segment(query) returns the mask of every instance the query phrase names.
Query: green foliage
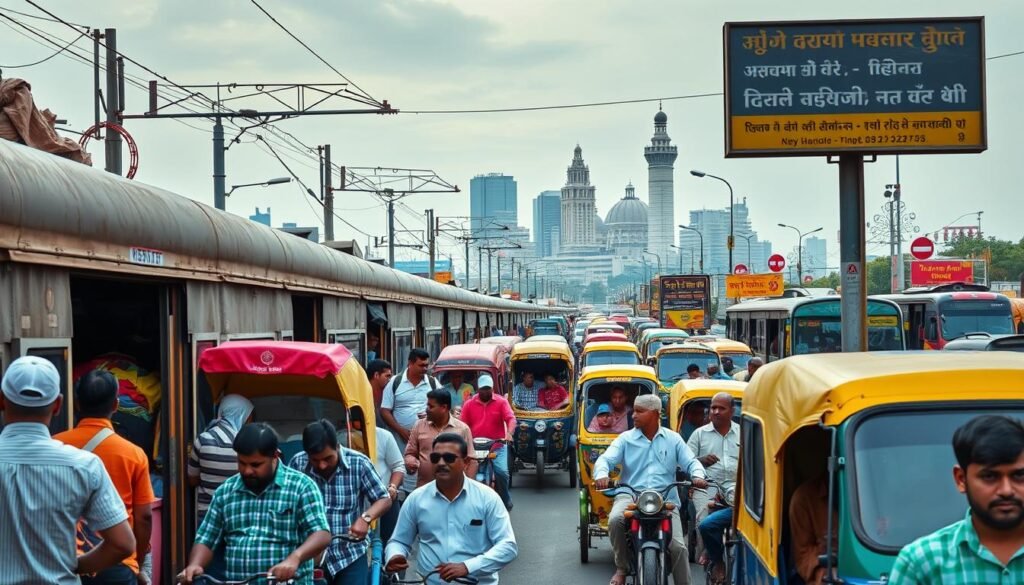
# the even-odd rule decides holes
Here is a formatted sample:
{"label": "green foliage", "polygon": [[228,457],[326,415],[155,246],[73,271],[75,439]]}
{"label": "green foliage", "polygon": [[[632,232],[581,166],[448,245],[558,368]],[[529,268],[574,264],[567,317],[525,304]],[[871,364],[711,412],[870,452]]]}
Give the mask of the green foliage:
{"label": "green foliage", "polygon": [[601,304],[605,303],[608,289],[604,283],[597,281],[592,282],[584,289],[582,297],[584,301],[588,301],[597,304]]}
{"label": "green foliage", "polygon": [[949,242],[938,255],[949,258],[976,259],[987,259],[990,252],[989,275],[989,281],[1018,281],[1024,271],[1024,238],[1015,243],[1009,240],[999,240],[993,237],[986,239],[962,237]]}
{"label": "green foliage", "polygon": [[836,272],[832,272],[826,276],[815,280],[805,286],[808,288],[825,288],[838,289],[841,284],[839,274]]}
{"label": "green foliage", "polygon": [[867,263],[867,294],[871,295],[878,294],[887,294],[891,292],[891,258],[888,256],[883,256],[871,261]]}

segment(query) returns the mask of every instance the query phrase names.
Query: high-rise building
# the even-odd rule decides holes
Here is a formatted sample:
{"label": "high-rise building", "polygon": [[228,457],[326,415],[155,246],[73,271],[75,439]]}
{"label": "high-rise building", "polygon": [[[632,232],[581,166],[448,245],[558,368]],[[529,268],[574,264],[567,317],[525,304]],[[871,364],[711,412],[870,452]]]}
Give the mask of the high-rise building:
{"label": "high-rise building", "polygon": [[471,230],[474,236],[489,236],[491,231],[504,230],[504,226],[511,228],[517,226],[517,184],[512,176],[499,173],[491,173],[484,175],[478,175],[470,181],[470,202]]}
{"label": "high-rise building", "polygon": [[825,277],[828,273],[827,266],[827,239],[812,236],[804,239],[803,270],[804,276],[809,275],[816,279]]}
{"label": "high-rise building", "polygon": [[648,199],[649,203],[648,224],[648,249],[659,255],[664,262],[674,257],[675,250],[669,246],[675,242],[674,205],[674,163],[678,155],[676,146],[671,145],[671,139],[667,132],[667,116],[661,109],[654,117],[655,131],[649,146],[644,148],[644,155],[648,165]]}
{"label": "high-rise building", "polygon": [[575,250],[594,248],[596,244],[596,215],[595,186],[591,185],[589,168],[584,163],[581,146],[577,145],[574,150],[574,157],[567,171],[567,182],[561,190],[561,234],[560,253],[565,254]]}
{"label": "high-rise building", "polygon": [[560,233],[561,215],[561,192],[551,190],[541,192],[533,201],[533,237],[537,257],[548,257],[556,254],[559,243],[558,239]]}

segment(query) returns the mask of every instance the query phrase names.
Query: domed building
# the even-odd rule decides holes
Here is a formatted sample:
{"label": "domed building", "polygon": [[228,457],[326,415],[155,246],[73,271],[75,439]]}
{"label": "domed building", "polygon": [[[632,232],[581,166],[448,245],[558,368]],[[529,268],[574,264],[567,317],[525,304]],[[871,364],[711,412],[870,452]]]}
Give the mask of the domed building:
{"label": "domed building", "polygon": [[648,205],[636,197],[634,185],[628,184],[625,190],[625,196],[614,205],[608,213],[604,223],[606,238],[605,247],[618,257],[640,258],[648,243]]}

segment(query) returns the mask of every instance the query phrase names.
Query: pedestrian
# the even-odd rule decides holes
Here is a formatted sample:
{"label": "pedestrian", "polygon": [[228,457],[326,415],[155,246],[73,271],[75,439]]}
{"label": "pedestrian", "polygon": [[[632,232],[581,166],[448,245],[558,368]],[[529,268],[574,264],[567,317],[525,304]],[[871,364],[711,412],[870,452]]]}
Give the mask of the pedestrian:
{"label": "pedestrian", "polygon": [[[188,484],[196,489],[196,527],[201,524],[206,514],[215,492],[228,478],[238,473],[238,462],[233,442],[238,432],[251,418],[254,407],[248,399],[238,394],[226,394],[220,401],[218,408],[218,417],[194,440],[193,447],[188,457],[187,470]],[[223,545],[214,549],[213,559],[205,567],[206,574],[216,577],[223,577],[225,569],[225,552]]]}
{"label": "pedestrian", "polygon": [[493,460],[496,488],[507,509],[511,510],[513,505],[509,491],[510,476],[509,471],[509,452],[507,443],[511,443],[513,430],[515,429],[515,416],[507,400],[493,392],[493,380],[489,374],[481,374],[478,379],[478,392],[464,405],[461,420],[468,425],[472,436],[506,442],[497,449]]}
{"label": "pedestrian", "polygon": [[380,416],[381,404],[385,387],[391,381],[393,373],[391,364],[383,359],[375,359],[368,362],[366,371],[373,393],[374,405],[379,423],[383,423]]}
{"label": "pedestrian", "polygon": [[1024,583],[1024,421],[1001,415],[981,415],[955,430],[952,443],[957,465],[952,469],[957,490],[964,494],[969,508],[964,519],[906,545],[899,553],[888,582],[894,585],[949,585],[1011,583]]}
{"label": "pedestrian", "polygon": [[755,372],[764,365],[763,359],[759,357],[752,357],[747,364],[747,369],[733,376],[734,380],[749,382],[751,381]]}
{"label": "pedestrian", "polygon": [[204,568],[213,557],[213,551],[221,542],[225,544],[227,580],[239,580],[254,574],[267,574],[280,582],[292,579],[299,585],[312,585],[313,558],[321,554],[332,540],[321,493],[312,479],[280,462],[279,440],[275,431],[266,423],[248,423],[238,432],[233,442],[237,458],[238,473],[227,480],[218,489],[196,534],[186,567],[178,576],[178,580],[189,585],[198,577],[205,574]]}
{"label": "pedestrian", "polygon": [[[48,361],[35,355],[15,359],[2,376],[0,405],[5,425],[0,433],[0,554],[4,555],[0,568],[0,583],[7,585],[79,585],[79,576],[99,573],[122,562],[137,548],[124,503],[97,455],[61,443],[51,438],[48,427],[54,414],[63,406],[58,370]],[[102,539],[98,546],[80,557],[77,553],[76,524],[82,518]]]}
{"label": "pedestrian", "polygon": [[[314,481],[322,494],[332,535],[348,534],[362,540],[358,542],[335,540],[328,546],[324,564],[332,585],[365,585],[369,576],[367,553],[369,545],[366,536],[373,521],[381,517],[391,506],[392,500],[372,462],[362,453],[339,445],[337,430],[329,421],[322,419],[306,426],[303,432],[303,451],[295,454],[287,466],[304,473]],[[366,502],[373,502],[368,508]]]}
{"label": "pedestrian", "polygon": [[735,365],[733,358],[726,356],[721,359],[722,365],[721,371],[726,374],[731,378],[740,371]]}
{"label": "pedestrian", "polygon": [[[694,487],[698,489],[706,488],[705,472],[680,435],[660,426],[662,403],[656,395],[639,395],[633,403],[634,428],[619,435],[596,461],[593,470],[595,486],[600,491],[608,488],[610,470],[622,465],[619,481],[639,490],[651,489],[660,491],[676,481],[677,470],[682,470],[690,476]],[[616,568],[609,585],[623,585],[630,566],[628,544],[626,538],[625,511],[634,499],[628,494],[620,494],[615,497],[608,521],[609,533]],[[673,527],[669,550],[672,564],[671,571],[675,585],[688,585],[690,576],[685,537],[681,530]],[[677,490],[669,490],[668,500],[675,504],[670,521],[679,526],[679,498]]]}
{"label": "pedestrian", "polygon": [[[451,395],[443,389],[429,391],[426,416],[415,424],[411,432],[404,456],[407,471],[417,475],[417,487],[424,485],[434,479],[433,466],[430,461],[430,456],[434,439],[442,433],[457,433],[470,445],[474,444],[469,427],[463,422],[451,416]],[[467,474],[471,477],[475,476],[476,461],[472,461],[467,467]]]}
{"label": "pedestrian", "polygon": [[[135,583],[146,585],[151,581],[152,561],[144,562],[149,554],[152,525],[152,507],[155,497],[150,478],[148,457],[139,447],[114,432],[112,418],[118,407],[118,380],[107,370],[93,370],[82,376],[75,385],[75,404],[80,420],[76,428],[55,435],[54,439],[94,454],[101,460],[124,504],[136,543],[136,550],[119,564],[91,576],[82,576],[82,585],[131,585]],[[84,551],[91,550],[102,540],[88,524],[83,522],[80,526],[79,539]],[[141,569],[142,565],[148,567],[148,571]]]}
{"label": "pedestrian", "polygon": [[[410,351],[406,370],[392,379],[384,388],[380,411],[383,422],[394,434],[400,449],[404,453],[411,430],[417,421],[425,416],[427,393],[440,387],[439,383],[427,373],[430,357],[428,352],[419,348],[414,348]],[[401,489],[407,493],[411,492],[416,486],[416,474],[406,474]]]}
{"label": "pedestrian", "polygon": [[455,578],[468,576],[477,579],[479,585],[496,585],[499,581],[498,572],[517,558],[518,550],[509,516],[500,499],[492,490],[465,477],[469,448],[462,436],[456,433],[443,433],[434,438],[430,460],[434,466],[435,480],[415,490],[405,502],[396,530],[384,553],[386,572],[393,573],[406,570],[409,566],[408,558],[417,539],[420,543],[417,558],[419,572],[424,574],[437,568],[440,572],[427,580],[429,585],[440,585]]}
{"label": "pedestrian", "polygon": [[717,364],[709,364],[707,370],[707,378],[712,379],[732,380],[732,377],[722,372],[720,366]]}
{"label": "pedestrian", "polygon": [[398,498],[398,491],[404,481],[405,467],[403,453],[394,436],[383,424],[380,415],[379,401],[385,387],[392,378],[392,368],[389,362],[382,360],[374,360],[368,364],[366,372],[374,395],[377,417],[377,424],[375,425],[376,455],[375,467],[381,479],[387,481],[386,488],[393,504],[380,519],[379,525],[382,541],[386,543],[389,539],[397,522],[401,504]]}

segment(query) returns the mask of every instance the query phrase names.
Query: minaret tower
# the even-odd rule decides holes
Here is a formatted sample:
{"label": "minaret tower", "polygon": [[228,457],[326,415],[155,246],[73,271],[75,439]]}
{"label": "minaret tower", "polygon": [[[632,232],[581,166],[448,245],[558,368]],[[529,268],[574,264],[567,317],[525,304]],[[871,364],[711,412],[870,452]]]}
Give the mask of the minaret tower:
{"label": "minaret tower", "polygon": [[648,195],[649,204],[648,221],[648,249],[660,256],[663,267],[673,266],[671,259],[674,251],[669,244],[675,244],[674,205],[674,163],[678,155],[676,146],[671,145],[671,140],[667,132],[667,116],[660,108],[654,119],[655,129],[650,146],[645,147],[644,155],[648,165],[649,180]]}

